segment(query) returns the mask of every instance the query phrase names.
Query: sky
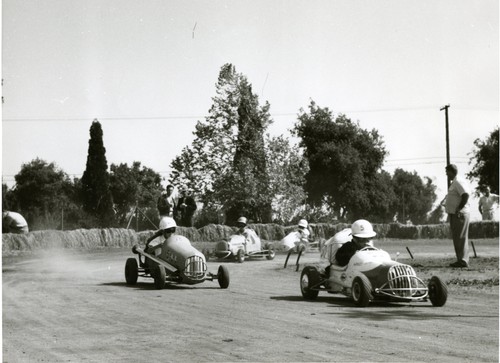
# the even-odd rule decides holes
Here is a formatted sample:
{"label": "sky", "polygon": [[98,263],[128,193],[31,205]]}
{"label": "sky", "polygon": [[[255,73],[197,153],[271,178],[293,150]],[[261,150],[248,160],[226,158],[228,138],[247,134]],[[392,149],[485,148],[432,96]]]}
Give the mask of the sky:
{"label": "sky", "polygon": [[[444,105],[448,105],[450,156],[462,175],[470,171],[469,162],[476,138],[485,140],[499,123],[499,5],[497,0],[316,0],[309,1],[287,0],[210,1],[124,0],[2,0],[2,181],[11,187],[22,165],[38,158],[54,163],[70,176],[80,177],[85,169],[91,122],[97,118],[101,124],[108,165],[137,161],[168,178],[171,162],[193,139],[194,125],[209,113],[220,68],[231,62],[250,82],[262,105],[268,100],[273,124],[268,131],[273,135],[289,136],[300,109],[306,110],[311,100],[321,107],[328,107],[335,115],[344,114],[366,130],[377,129],[390,153],[383,168],[392,173],[397,167],[431,178],[436,185],[439,201],[446,193],[446,146]],[[477,199],[472,198],[472,210],[477,209]],[[471,218],[480,218],[477,212]]]}

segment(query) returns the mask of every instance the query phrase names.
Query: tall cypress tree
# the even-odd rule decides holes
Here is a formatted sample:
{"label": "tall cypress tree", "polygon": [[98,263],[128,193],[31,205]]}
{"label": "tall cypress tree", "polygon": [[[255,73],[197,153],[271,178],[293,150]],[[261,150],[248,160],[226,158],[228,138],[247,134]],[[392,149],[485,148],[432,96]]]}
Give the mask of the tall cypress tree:
{"label": "tall cypress tree", "polygon": [[234,188],[234,199],[227,214],[228,220],[235,219],[243,214],[257,222],[267,223],[271,221],[271,199],[264,142],[264,132],[269,122],[268,105],[259,108],[257,96],[252,93],[251,86],[244,80],[241,85],[241,96],[238,111],[238,132],[232,172],[233,185],[239,185],[239,188]]}
{"label": "tall cypress tree", "polygon": [[114,221],[113,202],[110,187],[108,168],[105,153],[106,151],[103,142],[103,132],[100,123],[95,118],[91,126],[88,153],[86,167],[81,180],[83,207],[85,211],[99,220],[101,227],[108,227],[113,225]]}

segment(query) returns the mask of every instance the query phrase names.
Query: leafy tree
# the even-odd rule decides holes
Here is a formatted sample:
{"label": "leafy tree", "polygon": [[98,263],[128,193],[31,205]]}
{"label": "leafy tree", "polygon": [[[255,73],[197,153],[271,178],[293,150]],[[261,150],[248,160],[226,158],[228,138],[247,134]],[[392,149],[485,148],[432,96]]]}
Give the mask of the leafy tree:
{"label": "leafy tree", "polygon": [[103,142],[103,132],[100,124],[96,118],[92,123],[90,130],[90,136],[86,168],[81,179],[81,189],[83,205],[84,210],[91,215],[97,217],[102,227],[108,227],[114,224],[114,220],[113,201],[110,186],[108,168],[105,153],[106,151]]}
{"label": "leafy tree", "polygon": [[474,141],[475,150],[471,153],[473,154],[469,162],[470,164],[474,163],[473,170],[466,175],[469,180],[477,179],[478,183],[477,191],[479,192],[484,187],[489,187],[492,193],[499,194],[499,129],[498,127],[491,132],[489,136],[485,141],[478,139]]}
{"label": "leafy tree", "polygon": [[235,67],[231,64],[225,64],[221,69],[216,86],[216,96],[212,99],[213,103],[205,120],[197,122],[194,133],[195,138],[191,146],[185,147],[180,155],[175,158],[171,164],[173,171],[170,179],[171,183],[189,186],[194,192],[198,194],[201,201],[207,204],[213,203],[213,183],[230,169],[234,158],[238,128],[238,109],[240,102],[240,83],[247,79],[241,74],[236,72]]}
{"label": "leafy tree", "polygon": [[[199,199],[204,205],[203,210],[199,214],[207,222],[213,223],[218,221],[218,214],[223,207],[227,209],[230,204],[237,209],[232,201],[234,194],[230,196],[228,186],[233,184],[236,179],[241,179],[243,164],[253,170],[254,166],[261,170],[265,169],[265,156],[250,166],[248,160],[242,160],[240,165],[235,166],[233,162],[240,160],[239,156],[235,158],[238,146],[243,156],[248,151],[242,140],[253,136],[238,137],[239,132],[243,129],[241,124],[243,118],[251,123],[258,119],[263,124],[259,126],[264,131],[271,121],[269,117],[269,103],[259,107],[257,96],[251,93],[251,88],[245,76],[237,72],[232,64],[225,64],[221,69],[216,87],[216,95],[213,99],[213,104],[205,121],[198,121],[194,132],[195,138],[191,145],[184,148],[181,154],[172,161],[171,165],[173,172],[169,182],[188,186],[198,195]],[[263,179],[254,186],[262,192],[252,197],[254,203],[260,206],[259,219],[265,215],[270,215],[269,207],[264,207],[264,203],[256,202],[256,197],[260,200],[269,199],[268,193],[262,194],[264,184],[268,178]],[[249,142],[256,142],[257,149],[262,149],[263,141],[252,138]],[[240,170],[240,176],[231,178],[230,174],[236,170]],[[212,218],[208,218],[205,211],[212,211]]]}
{"label": "leafy tree", "polygon": [[[35,225],[40,226],[45,225],[52,228],[60,221],[59,215],[62,209],[71,207],[73,204],[73,186],[67,174],[60,169],[53,163],[48,163],[41,159],[37,158],[28,163],[22,164],[20,172],[15,175],[16,184],[12,190],[7,192],[7,198],[10,202],[10,207],[17,209],[24,215],[31,227]],[[57,222],[53,220],[54,213],[58,213]]]}
{"label": "leafy tree", "polygon": [[18,203],[12,190],[8,188],[7,184],[3,183],[2,184],[2,209],[5,210],[14,210],[19,209],[18,207]]}
{"label": "leafy tree", "polygon": [[157,217],[156,202],[161,190],[161,176],[152,169],[142,166],[140,162],[134,161],[130,167],[125,163],[117,165],[111,163],[110,170],[110,188],[115,205],[117,221],[121,224],[126,223],[127,219],[134,210],[137,205],[150,221],[144,221],[144,214],[140,214],[142,224],[148,224],[148,229],[152,228],[151,222],[157,222]]}
{"label": "leafy tree", "polygon": [[252,93],[251,87],[246,81],[242,81],[240,88],[240,104],[238,108],[238,130],[232,169],[220,178],[214,184],[216,190],[215,195],[218,201],[225,205],[227,222],[233,224],[240,215],[245,215],[257,222],[262,222],[266,223],[271,221],[271,199],[264,141],[264,131],[270,122],[268,113],[269,105],[259,108],[257,96]]}
{"label": "leafy tree", "polygon": [[308,195],[308,201],[313,205],[320,206],[325,204],[332,210],[344,218],[348,212],[351,219],[370,214],[373,207],[371,195],[374,191],[370,186],[374,185],[373,181],[381,167],[387,153],[384,146],[383,141],[376,130],[368,131],[360,128],[358,124],[353,122],[344,115],[340,115],[334,120],[331,111],[327,108],[320,108],[311,100],[308,113],[301,109],[294,131],[301,139],[300,144],[304,149],[304,153],[309,162],[310,169],[306,176],[305,190]]}
{"label": "leafy tree", "polygon": [[388,172],[381,170],[374,175],[373,178],[369,178],[365,181],[369,203],[366,211],[360,210],[357,212],[358,214],[354,216],[355,219],[360,218],[364,218],[377,223],[384,223],[391,222],[395,213],[393,206],[396,200],[396,195],[393,189],[391,181],[392,180],[391,176]]}
{"label": "leafy tree", "polygon": [[[408,217],[413,223],[420,224],[428,223],[428,214],[432,209],[432,207],[437,197],[435,192],[436,188],[431,179],[426,177],[424,182],[416,172],[411,173],[399,168],[395,170],[392,180],[392,184],[394,192],[397,198],[394,203],[392,210],[397,212],[402,219],[403,224]],[[435,212],[433,219],[441,218]]]}
{"label": "leafy tree", "polygon": [[270,194],[273,196],[272,201],[272,207],[275,221],[282,223],[290,223],[294,220],[299,218],[299,213],[303,215],[305,211],[307,195],[304,190],[305,176],[309,169],[308,161],[302,154],[298,146],[291,146],[289,140],[282,136],[274,137],[267,135],[266,150],[267,167],[269,179]]}

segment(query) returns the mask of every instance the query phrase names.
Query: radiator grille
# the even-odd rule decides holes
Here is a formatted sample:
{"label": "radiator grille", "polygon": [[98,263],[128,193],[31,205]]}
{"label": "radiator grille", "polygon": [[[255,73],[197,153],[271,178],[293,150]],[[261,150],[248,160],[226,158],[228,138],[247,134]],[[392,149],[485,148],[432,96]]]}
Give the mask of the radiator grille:
{"label": "radiator grille", "polygon": [[207,268],[206,264],[201,256],[190,256],[186,261],[184,273],[187,276],[191,278],[200,278],[204,276],[206,272]]}
{"label": "radiator grille", "polygon": [[411,266],[407,265],[397,265],[390,268],[388,274],[389,285],[393,293],[398,296],[403,297],[411,297],[418,291],[418,280],[416,276],[415,272]]}

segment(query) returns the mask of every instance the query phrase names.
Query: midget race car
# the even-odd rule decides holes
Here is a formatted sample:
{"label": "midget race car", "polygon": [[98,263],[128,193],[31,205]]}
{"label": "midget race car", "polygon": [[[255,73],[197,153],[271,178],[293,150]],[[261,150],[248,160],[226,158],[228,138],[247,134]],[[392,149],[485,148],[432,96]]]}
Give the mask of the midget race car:
{"label": "midget race car", "polygon": [[195,248],[191,244],[189,240],[183,236],[177,235],[172,235],[162,244],[152,242],[149,248],[145,251],[137,245],[133,246],[132,252],[138,255],[138,258],[128,258],[125,265],[125,277],[127,284],[132,285],[136,284],[139,276],[146,278],[153,278],[155,287],[160,290],[165,287],[167,283],[182,283],[190,285],[201,283],[207,280],[218,280],[220,288],[224,289],[228,287],[230,281],[228,269],[222,265],[219,266],[217,274],[207,272],[207,266],[205,256]]}
{"label": "midget race car", "polygon": [[[302,295],[305,299],[316,299],[320,291],[342,294],[351,298],[357,306],[364,307],[368,306],[371,300],[383,300],[403,302],[424,301],[430,300],[433,306],[443,306],[447,299],[447,288],[443,281],[436,276],[432,277],[427,285],[418,277],[411,266],[394,261],[387,252],[372,246],[368,246],[354,253],[347,266],[342,267],[332,263],[326,268],[310,265],[304,266],[300,278],[300,287]],[[332,243],[326,245],[330,250],[330,256],[333,256],[342,243]]]}
{"label": "midget race car", "polygon": [[320,248],[320,242],[318,241],[310,242],[307,238],[303,238],[300,232],[296,231],[292,231],[281,240],[278,244],[277,250],[287,252],[287,256],[285,260],[284,267],[285,268],[287,267],[288,261],[292,253],[297,253],[297,257],[296,264],[298,271],[300,257],[308,250],[312,248]]}
{"label": "midget race car", "polygon": [[269,260],[273,260],[275,256],[274,246],[270,243],[266,244],[264,249],[262,249],[262,244],[260,238],[255,234],[252,239],[247,239],[242,235],[232,235],[228,241],[221,241],[216,244],[214,254],[206,252],[206,257],[212,255],[218,259],[233,259],[240,263],[244,262],[248,258],[262,258],[264,257]]}

